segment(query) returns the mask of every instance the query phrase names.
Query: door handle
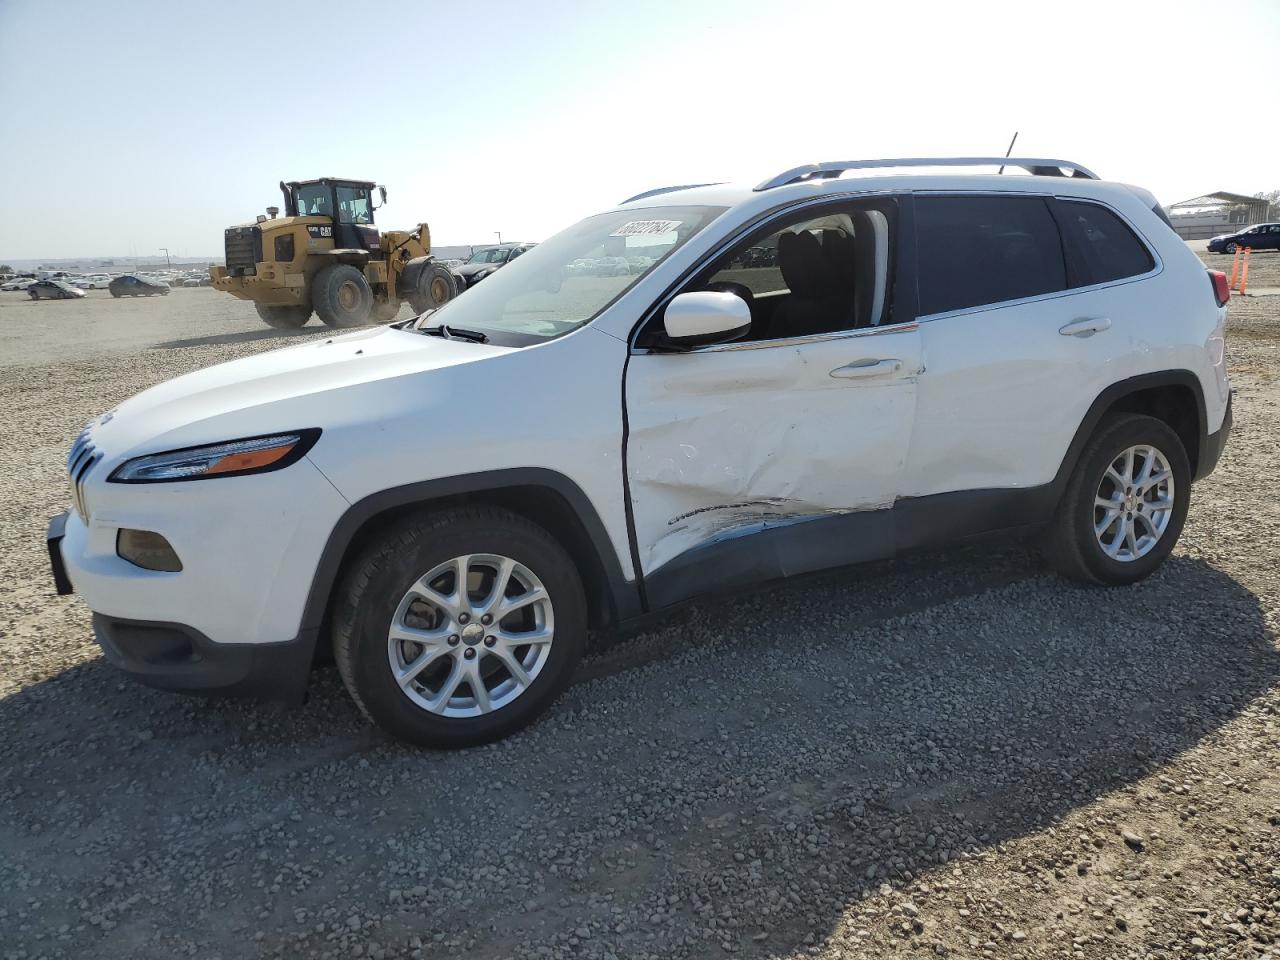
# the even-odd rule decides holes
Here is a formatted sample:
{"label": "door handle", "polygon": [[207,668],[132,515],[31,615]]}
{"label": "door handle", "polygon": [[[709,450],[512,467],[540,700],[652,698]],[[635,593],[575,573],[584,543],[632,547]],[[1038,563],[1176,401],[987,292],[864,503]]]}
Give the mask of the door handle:
{"label": "door handle", "polygon": [[902,367],[902,361],[898,359],[879,359],[868,358],[855,361],[830,371],[830,377],[844,379],[853,379],[879,377],[894,374],[900,371]]}
{"label": "door handle", "polygon": [[1110,319],[1102,316],[1097,318],[1087,318],[1074,321],[1063,326],[1059,329],[1059,333],[1065,336],[1088,337],[1094,334],[1108,330],[1111,325]]}

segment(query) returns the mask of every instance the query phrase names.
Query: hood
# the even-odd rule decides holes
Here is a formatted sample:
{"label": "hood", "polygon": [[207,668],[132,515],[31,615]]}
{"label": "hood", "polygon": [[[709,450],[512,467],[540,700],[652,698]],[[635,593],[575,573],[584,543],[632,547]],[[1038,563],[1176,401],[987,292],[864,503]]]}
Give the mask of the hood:
{"label": "hood", "polygon": [[[220,364],[163,382],[125,401],[91,425],[94,441],[112,457],[122,459],[141,454],[307,427],[326,427],[326,420],[358,415],[361,403],[369,403],[374,388],[424,372],[474,363],[511,352],[511,348],[456,341],[383,327],[315,341]],[[410,403],[414,394],[393,390],[377,390],[378,402]]]}
{"label": "hood", "polygon": [[465,263],[460,266],[452,268],[452,272],[468,278],[482,272],[488,272],[497,269],[505,264],[499,263]]}

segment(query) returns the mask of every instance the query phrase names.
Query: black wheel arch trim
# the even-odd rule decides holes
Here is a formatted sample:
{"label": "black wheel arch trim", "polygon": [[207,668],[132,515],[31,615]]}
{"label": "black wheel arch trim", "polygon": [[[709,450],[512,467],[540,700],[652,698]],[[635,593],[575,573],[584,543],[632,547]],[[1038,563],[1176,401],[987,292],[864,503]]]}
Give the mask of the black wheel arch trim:
{"label": "black wheel arch trim", "polygon": [[[1160,387],[1175,386],[1188,388],[1195,397],[1199,451],[1204,452],[1209,434],[1207,426],[1207,410],[1201,382],[1193,372],[1182,369],[1143,374],[1113,383],[1096,397],[1081,422],[1050,485],[1056,503],[1063,493],[1085,447],[1105,413],[1117,403],[1127,397],[1142,391]],[[1198,480],[1204,475],[1199,469],[1201,464],[1193,461],[1193,477]]]}
{"label": "black wheel arch trim", "polygon": [[319,629],[324,622],[334,587],[349,549],[366,524],[387,511],[417,505],[428,506],[433,502],[461,496],[481,497],[516,488],[543,488],[561,497],[569,506],[588,538],[606,582],[610,617],[614,621],[630,619],[641,613],[639,588],[636,581],[624,579],[616,550],[594,505],[578,485],[563,474],[546,468],[509,468],[417,482],[380,491],[353,503],[341,516],[331,531],[317,564],[302,616],[300,630]]}

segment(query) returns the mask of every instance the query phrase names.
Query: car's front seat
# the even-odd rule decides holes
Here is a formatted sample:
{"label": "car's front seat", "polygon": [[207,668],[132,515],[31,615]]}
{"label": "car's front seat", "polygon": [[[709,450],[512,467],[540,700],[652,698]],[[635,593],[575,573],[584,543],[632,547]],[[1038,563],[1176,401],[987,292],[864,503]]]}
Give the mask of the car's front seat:
{"label": "car's front seat", "polygon": [[800,336],[846,329],[852,326],[852,274],[844,269],[843,260],[849,247],[841,241],[832,242],[829,252],[815,234],[808,231],[796,233],[782,233],[778,240],[778,265],[790,294],[774,311],[769,333],[774,338]]}

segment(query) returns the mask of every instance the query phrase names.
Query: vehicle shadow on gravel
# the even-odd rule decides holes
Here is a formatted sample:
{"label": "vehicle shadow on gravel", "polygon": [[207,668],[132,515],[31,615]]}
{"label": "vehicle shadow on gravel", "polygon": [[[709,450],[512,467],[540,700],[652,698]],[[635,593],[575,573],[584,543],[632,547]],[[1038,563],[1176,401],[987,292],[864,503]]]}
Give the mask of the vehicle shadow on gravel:
{"label": "vehicle shadow on gravel", "polygon": [[[220,946],[235,955],[304,954],[368,943],[409,956],[417,937],[436,955],[531,957],[539,955],[776,956],[857,934],[841,922],[851,905],[891,884],[948,879],[988,848],[1049,826],[1103,793],[1123,789],[1209,737],[1280,679],[1280,659],[1256,598],[1233,578],[1199,560],[1175,557],[1143,585],[1115,590],[1086,589],[1056,580],[1017,547],[912,560],[868,574],[839,574],[694,607],[596,657],[544,721],[505,742],[462,753],[428,753],[389,743],[362,723],[331,670],[317,672],[310,702],[301,710],[173,697],[132,686],[96,660],[0,702],[0,906],[25,909],[34,884],[44,883],[41,930],[67,923],[79,943],[131,944],[132,956],[165,956],[191,945]],[[1078,849],[1064,835],[1060,860],[1036,865],[1035,871],[1078,871],[1126,850]],[[169,903],[182,905],[185,927],[142,941]]]}
{"label": "vehicle shadow on gravel", "polygon": [[315,336],[327,332],[323,327],[309,326],[294,330],[268,328],[252,331],[195,337],[166,341],[153,344],[150,349],[161,350],[181,349],[200,346],[238,344],[274,339],[285,340]]}

